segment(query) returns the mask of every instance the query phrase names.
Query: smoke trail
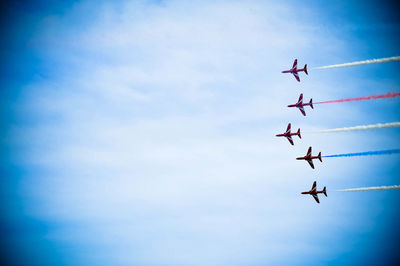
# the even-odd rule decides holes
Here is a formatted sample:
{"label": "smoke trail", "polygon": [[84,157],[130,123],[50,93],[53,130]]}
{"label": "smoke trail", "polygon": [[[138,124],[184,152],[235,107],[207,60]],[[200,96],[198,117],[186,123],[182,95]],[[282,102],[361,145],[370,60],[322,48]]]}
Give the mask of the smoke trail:
{"label": "smoke trail", "polygon": [[391,128],[395,128],[400,127],[400,122],[394,122],[390,123],[383,123],[385,124],[380,123],[371,125],[366,125],[350,127],[339,128],[324,130],[319,131],[319,133],[323,133],[342,132],[350,131],[365,130],[376,129]]}
{"label": "smoke trail", "polygon": [[393,149],[389,150],[371,151],[366,152],[354,153],[341,154],[322,156],[323,157],[347,157],[360,156],[377,155],[386,155],[391,154],[400,153],[400,149]]}
{"label": "smoke trail", "polygon": [[350,63],[338,64],[325,66],[313,68],[316,69],[324,69],[335,68],[346,67],[362,65],[370,64],[383,63],[395,61],[400,61],[400,56],[396,56],[392,57],[379,59],[375,59],[362,61],[360,61]]}
{"label": "smoke trail", "polygon": [[345,102],[358,101],[370,100],[375,99],[373,100],[379,99],[392,98],[396,97],[400,97],[400,92],[389,92],[389,93],[377,95],[365,96],[352,98],[348,98],[335,100],[319,102],[313,103],[316,104],[337,103]]}
{"label": "smoke trail", "polygon": [[337,191],[341,192],[345,192],[362,191],[368,191],[385,190],[393,190],[400,189],[400,185],[394,185],[392,186],[386,186],[368,187],[357,188],[347,189],[337,190]]}

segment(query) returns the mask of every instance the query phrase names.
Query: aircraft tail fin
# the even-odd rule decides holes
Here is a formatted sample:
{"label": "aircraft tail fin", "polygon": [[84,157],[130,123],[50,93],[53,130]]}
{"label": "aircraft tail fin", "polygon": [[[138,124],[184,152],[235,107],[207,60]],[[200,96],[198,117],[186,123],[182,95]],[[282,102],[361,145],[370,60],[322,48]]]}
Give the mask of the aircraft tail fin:
{"label": "aircraft tail fin", "polygon": [[321,152],[319,152],[318,157],[318,159],[322,162]]}
{"label": "aircraft tail fin", "polygon": [[297,132],[297,134],[301,140],[300,127]]}
{"label": "aircraft tail fin", "polygon": [[304,72],[308,75],[307,66],[307,64],[305,64],[304,68]]}
{"label": "aircraft tail fin", "polygon": [[327,196],[326,187],[324,187],[323,191],[322,191],[327,198]]}
{"label": "aircraft tail fin", "polygon": [[313,107],[312,98],[311,98],[309,103],[311,108],[313,109]]}

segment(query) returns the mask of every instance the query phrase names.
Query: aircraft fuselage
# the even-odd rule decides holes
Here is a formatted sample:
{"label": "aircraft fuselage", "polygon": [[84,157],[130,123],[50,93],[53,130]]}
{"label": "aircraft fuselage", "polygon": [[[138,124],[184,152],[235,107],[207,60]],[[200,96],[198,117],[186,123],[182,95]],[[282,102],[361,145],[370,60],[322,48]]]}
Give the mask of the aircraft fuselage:
{"label": "aircraft fuselage", "polygon": [[309,191],[301,192],[301,194],[311,194],[309,195],[316,194],[314,195],[318,194],[321,194],[326,192],[322,190],[320,191]]}
{"label": "aircraft fuselage", "polygon": [[285,70],[280,73],[290,73],[294,74],[295,73],[297,74],[299,72],[304,72],[305,68],[301,69],[293,68],[289,70]]}
{"label": "aircraft fuselage", "polygon": [[300,108],[306,106],[311,106],[311,103],[295,103],[297,104],[293,104],[286,106],[289,107],[295,107]]}
{"label": "aircraft fuselage", "polygon": [[305,156],[303,157],[297,157],[296,160],[307,160],[320,159],[320,157],[318,156]]}
{"label": "aircraft fuselage", "polygon": [[297,133],[284,133],[280,134],[277,134],[276,137],[286,137],[300,135]]}

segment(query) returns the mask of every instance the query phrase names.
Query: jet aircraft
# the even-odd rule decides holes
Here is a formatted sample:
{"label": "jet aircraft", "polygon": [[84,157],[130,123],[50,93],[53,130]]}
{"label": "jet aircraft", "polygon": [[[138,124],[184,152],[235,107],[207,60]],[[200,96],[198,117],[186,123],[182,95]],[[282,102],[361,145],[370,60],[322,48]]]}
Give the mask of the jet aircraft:
{"label": "jet aircraft", "polygon": [[298,82],[300,82],[300,79],[298,73],[299,72],[303,71],[308,75],[307,69],[307,65],[306,63],[303,69],[297,69],[297,59],[295,59],[293,65],[291,69],[289,70],[282,71],[282,73],[292,73]]}
{"label": "jet aircraft", "polygon": [[300,127],[297,132],[298,133],[291,133],[291,123],[289,123],[287,127],[287,128],[286,132],[281,134],[277,134],[276,137],[286,137],[292,146],[293,144],[294,146],[294,143],[292,137],[292,136],[296,136],[297,135],[301,139],[300,131]]}
{"label": "jet aircraft", "polygon": [[319,203],[320,203],[319,201],[318,194],[323,193],[327,198],[326,187],[322,188],[324,189],[320,191],[317,191],[317,185],[315,180],[313,184],[313,185],[310,191],[301,192],[301,194],[308,194],[312,195],[316,202]]}
{"label": "jet aircraft", "polygon": [[310,99],[309,103],[303,103],[303,94],[301,93],[299,97],[298,102],[295,104],[288,105],[288,107],[295,107],[299,108],[300,112],[304,115],[302,116],[306,116],[306,114],[304,110],[304,106],[310,106],[313,110],[313,106],[312,99]]}
{"label": "jet aircraft", "polygon": [[311,168],[315,169],[314,168],[314,165],[312,160],[314,159],[318,159],[322,162],[321,156],[321,152],[319,152],[318,156],[312,156],[312,147],[309,147],[307,154],[303,157],[299,157],[295,159],[300,160],[305,160],[310,164]]}

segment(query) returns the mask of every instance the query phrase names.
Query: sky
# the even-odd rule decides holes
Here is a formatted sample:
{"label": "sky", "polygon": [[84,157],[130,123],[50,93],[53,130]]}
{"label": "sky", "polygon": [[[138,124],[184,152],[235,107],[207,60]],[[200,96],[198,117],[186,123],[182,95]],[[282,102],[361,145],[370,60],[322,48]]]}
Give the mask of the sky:
{"label": "sky", "polygon": [[[18,265],[352,265],[397,264],[400,260],[398,241],[400,235],[398,206],[400,195],[397,191],[336,192],[348,188],[400,184],[400,155],[341,158],[324,158],[322,163],[315,161],[315,169],[294,158],[305,155],[309,146],[324,155],[400,148],[399,128],[324,134],[311,133],[317,130],[400,121],[400,102],[398,98],[367,101],[317,105],[304,116],[297,110],[285,106],[296,102],[301,92],[305,100],[322,101],[400,91],[399,62],[332,69],[312,69],[320,66],[400,55],[400,24],[395,1],[146,1],[39,1],[14,1],[1,6],[0,126],[1,264]],[[289,121],[294,129],[301,128],[302,139],[294,138],[295,146],[274,135],[284,131]],[[300,73],[300,84],[291,75],[279,73],[290,68],[295,57],[301,66],[308,64],[309,76]],[[327,187],[328,197],[320,196],[320,205],[301,191],[309,190],[316,179],[319,188]]]}

